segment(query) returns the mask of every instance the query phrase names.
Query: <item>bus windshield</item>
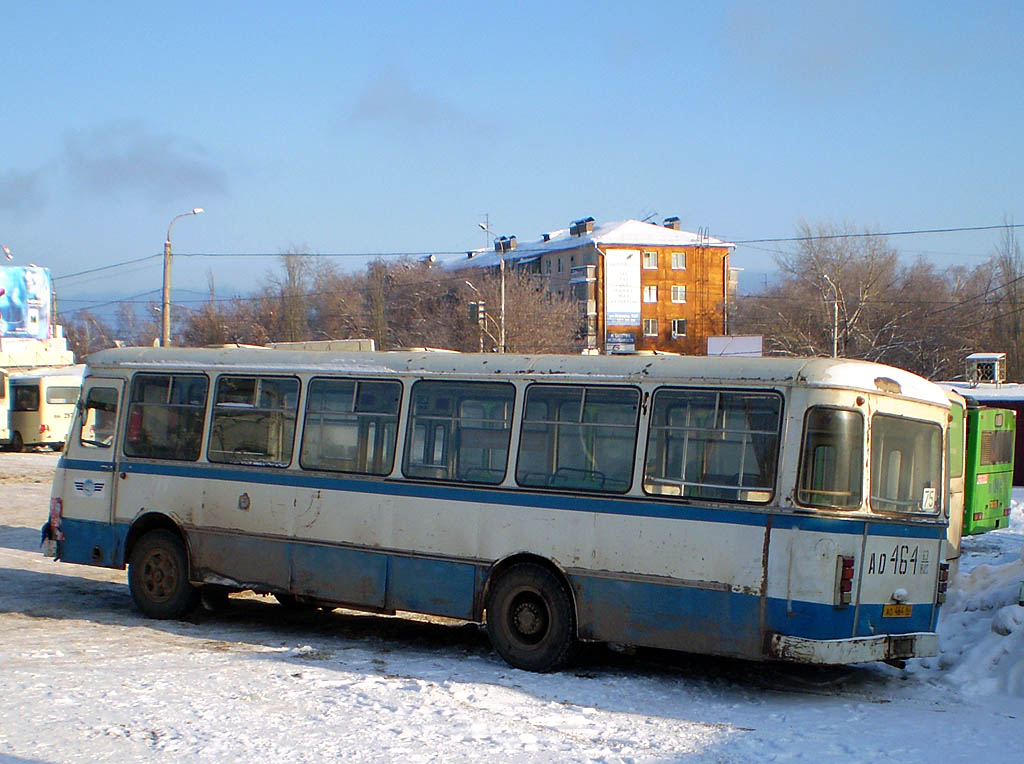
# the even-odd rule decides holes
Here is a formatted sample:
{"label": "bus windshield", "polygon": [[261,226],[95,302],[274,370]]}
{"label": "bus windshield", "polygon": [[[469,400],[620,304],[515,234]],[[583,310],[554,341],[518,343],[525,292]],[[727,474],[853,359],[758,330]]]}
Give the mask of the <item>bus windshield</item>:
{"label": "bus windshield", "polygon": [[890,415],[876,414],[872,420],[871,473],[871,507],[876,512],[921,512],[934,513],[941,504],[939,487],[941,478],[942,436],[939,425]]}

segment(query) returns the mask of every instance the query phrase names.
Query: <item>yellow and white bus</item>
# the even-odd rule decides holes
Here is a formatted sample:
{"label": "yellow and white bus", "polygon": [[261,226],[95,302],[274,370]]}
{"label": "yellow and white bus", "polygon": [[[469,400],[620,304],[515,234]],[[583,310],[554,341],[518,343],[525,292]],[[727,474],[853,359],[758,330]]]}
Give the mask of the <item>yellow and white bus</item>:
{"label": "yellow and white bus", "polygon": [[11,375],[9,384],[10,400],[10,450],[20,451],[29,446],[41,446],[59,450],[63,448],[74,413],[81,387],[84,365],[46,367]]}
{"label": "yellow and white bus", "polygon": [[341,606],[379,612],[407,611],[485,622],[495,649],[511,665],[540,672],[564,666],[579,641],[598,641],[740,657],[837,664],[935,655],[937,611],[945,596],[947,510],[945,450],[950,404],[941,388],[901,369],[848,360],[653,356],[591,357],[408,353],[343,354],[262,349],[131,348],[90,355],[76,418],[53,482],[47,551],[65,562],[125,568],[135,605],[152,618],[180,618],[196,605],[202,590],[271,592],[285,605]]}

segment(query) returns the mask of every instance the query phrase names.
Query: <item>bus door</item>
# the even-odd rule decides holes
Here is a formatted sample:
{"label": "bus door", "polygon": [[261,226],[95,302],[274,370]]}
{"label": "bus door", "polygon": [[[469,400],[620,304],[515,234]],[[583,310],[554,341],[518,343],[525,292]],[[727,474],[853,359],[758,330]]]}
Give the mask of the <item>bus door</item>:
{"label": "bus door", "polygon": [[7,395],[7,372],[0,371],[0,444],[5,444],[9,442],[11,438],[11,415],[10,411],[11,405]]}
{"label": "bus door", "polygon": [[966,432],[965,409],[962,399],[958,401],[953,398],[956,393],[947,393],[951,403],[950,420],[947,436],[947,467],[948,483],[946,499],[948,503],[946,508],[949,522],[947,530],[947,542],[944,554],[946,561],[954,565],[961,553],[961,539],[963,528],[965,500],[965,472]]}
{"label": "bus door", "polygon": [[60,546],[60,556],[63,561],[115,567],[121,563],[123,535],[118,534],[113,524],[113,513],[117,483],[117,455],[115,446],[119,404],[122,398],[124,383],[121,379],[91,377],[85,380],[73,425],[68,435],[65,453],[61,460],[62,484],[53,496],[61,498],[61,528],[64,538]]}

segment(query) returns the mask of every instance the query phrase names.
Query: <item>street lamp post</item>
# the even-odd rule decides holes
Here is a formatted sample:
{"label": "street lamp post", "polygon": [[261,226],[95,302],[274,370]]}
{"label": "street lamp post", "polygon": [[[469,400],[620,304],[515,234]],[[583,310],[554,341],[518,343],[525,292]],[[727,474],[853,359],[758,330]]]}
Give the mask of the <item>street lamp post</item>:
{"label": "street lamp post", "polygon": [[[484,342],[483,338],[484,332],[483,320],[478,315],[477,319],[479,342],[479,352],[484,353]],[[477,293],[478,299],[482,298],[482,296],[478,289],[468,280],[464,280],[464,283]],[[477,305],[479,305],[478,301]]]}
{"label": "street lamp post", "polygon": [[489,228],[485,223],[478,223],[480,228],[495,238],[496,248],[499,253],[500,291],[500,314],[499,333],[500,337],[498,351],[500,353],[504,353],[506,348],[505,317],[506,313],[505,263],[505,252],[509,250],[511,246],[509,238],[505,237],[498,238]]}
{"label": "street lamp post", "polygon": [[164,246],[162,301],[161,324],[161,347],[167,347],[170,343],[170,277],[172,248],[171,247],[171,228],[179,218],[201,214],[205,209],[198,207],[188,212],[177,215],[170,221]]}
{"label": "street lamp post", "polygon": [[833,339],[832,358],[837,357],[838,353],[838,290],[836,285],[827,273],[823,273],[823,278],[830,286],[833,292]]}

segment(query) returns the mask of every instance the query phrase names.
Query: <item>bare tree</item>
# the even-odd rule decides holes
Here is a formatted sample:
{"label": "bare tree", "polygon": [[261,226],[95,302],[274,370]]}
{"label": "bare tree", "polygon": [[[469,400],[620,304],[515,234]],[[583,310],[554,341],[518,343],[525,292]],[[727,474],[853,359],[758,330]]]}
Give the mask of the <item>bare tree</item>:
{"label": "bare tree", "polygon": [[293,247],[281,257],[282,275],[270,277],[271,288],[275,291],[279,299],[279,308],[277,312],[277,324],[275,333],[281,341],[298,341],[310,339],[310,332],[308,304],[313,266],[310,262],[311,256],[300,248]]}
{"label": "bare tree", "polygon": [[1024,379],[1024,282],[1024,258],[1011,221],[1007,221],[1002,231],[991,259],[983,266],[990,271],[989,280],[991,284],[985,295],[990,322],[982,334],[989,347],[978,347],[977,350],[986,350],[998,352],[1007,352],[1007,372],[1011,379]]}
{"label": "bare tree", "polygon": [[75,318],[61,317],[58,321],[63,325],[69,348],[74,354],[76,359],[81,360],[91,353],[115,346],[115,332],[109,324],[101,318],[86,310],[79,313]]}
{"label": "bare tree", "polygon": [[734,330],[764,334],[768,352],[790,355],[831,355],[834,340],[838,355],[899,365],[930,377],[950,377],[960,366],[963,348],[957,333],[948,331],[947,323],[957,304],[951,279],[921,259],[910,266],[902,266],[897,252],[880,236],[856,233],[847,226],[821,225],[814,228],[805,223],[800,228],[801,241],[794,250],[777,256],[782,280],[760,294],[741,299],[734,313]]}

